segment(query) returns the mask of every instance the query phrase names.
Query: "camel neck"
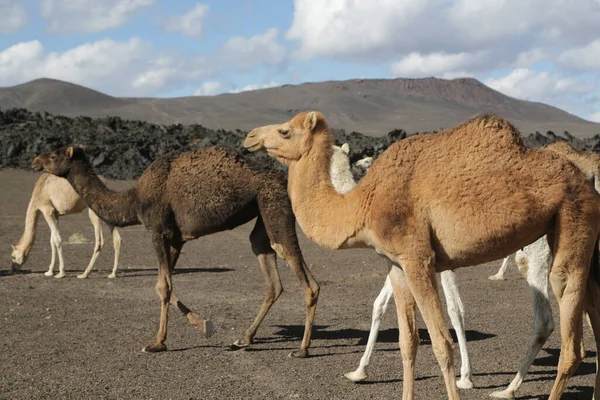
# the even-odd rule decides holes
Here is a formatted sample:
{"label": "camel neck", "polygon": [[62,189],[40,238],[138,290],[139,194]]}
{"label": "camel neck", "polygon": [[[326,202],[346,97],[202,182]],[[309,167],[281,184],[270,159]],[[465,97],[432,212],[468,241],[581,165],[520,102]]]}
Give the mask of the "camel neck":
{"label": "camel neck", "polygon": [[343,247],[347,239],[355,235],[363,227],[359,224],[361,211],[357,199],[359,194],[356,188],[342,195],[337,192],[332,184],[330,171],[332,152],[331,144],[333,140],[328,132],[320,132],[315,134],[311,148],[300,160],[291,162],[289,166],[288,181],[288,190],[296,218],[304,233],[312,240],[325,248],[336,249]]}
{"label": "camel neck", "polygon": [[93,171],[87,160],[78,159],[72,161],[70,171],[66,178],[75,190],[92,210],[97,214],[99,218],[109,224],[120,227],[140,224],[136,211],[136,202],[135,187],[123,192],[117,192],[109,189]]}
{"label": "camel neck", "polygon": [[36,196],[35,192],[29,203],[28,208],[26,213],[24,233],[19,241],[16,246],[23,249],[23,250],[28,251],[34,245],[36,237],[37,227],[40,212],[36,204]]}

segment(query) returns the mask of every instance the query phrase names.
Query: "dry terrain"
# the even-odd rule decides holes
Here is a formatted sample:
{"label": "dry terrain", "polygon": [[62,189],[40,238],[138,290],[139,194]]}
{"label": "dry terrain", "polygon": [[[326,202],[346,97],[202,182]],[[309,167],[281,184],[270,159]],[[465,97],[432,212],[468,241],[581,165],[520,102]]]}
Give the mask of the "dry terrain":
{"label": "dry terrain", "polygon": [[[3,249],[0,276],[0,399],[219,399],[228,398],[261,399],[376,399],[401,398],[401,361],[397,345],[397,331],[393,306],[382,322],[382,332],[371,366],[369,381],[362,384],[349,383],[342,374],[355,368],[364,349],[370,323],[371,305],[385,279],[386,263],[369,250],[327,251],[300,237],[305,257],[322,288],[310,359],[292,359],[286,355],[299,345],[305,311],[298,284],[285,264],[279,263],[285,291],[259,330],[257,343],[247,350],[231,351],[229,345],[240,337],[253,318],[262,299],[262,279],[248,243],[250,224],[235,230],[206,237],[186,245],[174,280],[175,290],[182,300],[199,314],[214,320],[219,330],[207,341],[174,310],[171,315],[167,353],[143,354],[140,349],[151,342],[158,326],[159,301],[154,289],[156,275],[155,260],[146,231],[140,226],[123,229],[122,261],[118,279],[107,279],[113,256],[110,240],[96,265],[102,270],[93,272],[87,281],[74,278],[88,263],[93,244],[64,244],[68,276],[61,280],[42,276],[50,259],[49,231],[44,221],[40,220],[38,240],[21,275],[10,275],[10,243],[16,243],[22,231],[25,211],[37,173],[0,170],[0,240]],[[461,294],[466,307],[469,348],[473,360],[475,389],[461,391],[462,399],[481,399],[509,383],[521,362],[531,330],[531,310],[527,285],[512,265],[507,282],[491,282],[486,278],[500,266],[497,262],[458,271]],[[555,375],[560,336],[556,330],[540,353],[518,396],[522,399],[546,398]],[[446,394],[423,324],[419,323],[422,342],[418,355],[416,394],[417,399],[444,399]],[[589,329],[586,325],[587,356],[574,377],[564,399],[591,399],[595,350]],[[92,241],[92,229],[85,213],[61,219],[61,233],[64,241],[77,232]],[[113,187],[124,188],[128,182],[111,182]]]}
{"label": "dry terrain", "polygon": [[435,78],[399,79],[358,79],[297,84],[239,93],[231,93],[214,96],[194,96],[174,98],[117,98],[85,87],[51,79],[40,79],[8,88],[0,88],[0,109],[16,107],[70,116],[85,115],[95,117],[115,116],[161,124],[199,124],[212,129],[249,130],[257,126],[283,121],[300,111],[319,110],[326,115],[330,126],[374,136],[381,136],[394,129],[403,129],[409,133],[447,129],[479,113],[492,112],[510,120],[524,134],[551,130],[560,135],[566,130],[576,137],[589,137],[600,133],[600,124],[587,121],[549,105],[512,98],[492,89],[475,79],[461,78],[450,80]]}

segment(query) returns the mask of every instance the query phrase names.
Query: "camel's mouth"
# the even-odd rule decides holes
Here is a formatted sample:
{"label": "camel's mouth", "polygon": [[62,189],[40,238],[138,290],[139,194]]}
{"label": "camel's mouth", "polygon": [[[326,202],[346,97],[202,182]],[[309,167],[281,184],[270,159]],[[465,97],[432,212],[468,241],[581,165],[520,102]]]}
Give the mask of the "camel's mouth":
{"label": "camel's mouth", "polygon": [[260,141],[254,141],[246,139],[246,140],[243,145],[248,151],[253,152],[259,151],[263,147],[263,143]]}
{"label": "camel's mouth", "polygon": [[32,163],[31,168],[35,170],[36,171],[41,171],[43,170],[43,166],[41,162],[38,158],[35,158],[33,162]]}
{"label": "camel's mouth", "polygon": [[12,262],[11,267],[11,269],[13,273],[17,273],[20,272],[22,266],[15,262]]}

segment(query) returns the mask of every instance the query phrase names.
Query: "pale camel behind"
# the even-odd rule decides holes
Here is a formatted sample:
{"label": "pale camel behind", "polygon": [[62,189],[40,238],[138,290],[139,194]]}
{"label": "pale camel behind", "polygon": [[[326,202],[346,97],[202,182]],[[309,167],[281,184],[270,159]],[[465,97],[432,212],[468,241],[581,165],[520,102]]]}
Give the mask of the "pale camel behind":
{"label": "pale camel behind", "polygon": [[[464,322],[464,308],[459,294],[455,271],[446,270],[440,274],[442,286],[446,299],[448,314],[457,335],[461,357],[461,378],[457,382],[458,388],[468,389],[473,387],[472,376],[472,370],[468,352]],[[371,328],[364,354],[357,369],[343,375],[349,380],[357,382],[367,379],[368,366],[377,340],[381,320],[392,299],[393,292],[389,275],[388,275],[382,288],[373,305]],[[348,155],[350,150],[348,143],[345,143],[341,146],[333,146],[333,150],[331,165],[331,180],[336,191],[342,194],[346,193],[356,186],[352,172]],[[373,162],[372,157],[366,157],[356,162],[354,165],[367,171]],[[389,269],[394,265],[388,259]]]}
{"label": "pale camel behind", "polygon": [[[51,232],[50,241],[52,254],[49,269],[44,275],[52,277],[57,256],[59,263],[59,272],[54,278],[61,278],[65,276],[65,269],[62,251],[62,241],[58,227],[59,216],[81,213],[88,206],[73,189],[67,180],[44,172],[36,182],[26,213],[24,233],[16,245],[12,245],[12,270],[17,272],[26,261],[35,242],[38,218],[40,213],[44,216]],[[104,239],[102,230],[101,221],[90,208],[88,212],[90,220],[94,228],[95,242],[92,257],[87,267],[83,273],[76,277],[80,278],[87,278],[97,259],[104,245]],[[107,278],[115,278],[117,273],[121,244],[121,238],[118,230],[113,226],[107,224],[112,234],[115,254],[113,268]]]}
{"label": "pale camel behind", "polygon": [[[283,123],[256,128],[248,134],[243,146],[252,151],[265,149],[269,155],[288,165],[288,190],[296,219],[308,238],[329,249],[370,247],[402,267],[393,267],[390,273],[400,328],[399,340],[403,359],[403,399],[414,398],[414,370],[418,339],[416,324],[416,305],[420,310],[432,341],[432,347],[442,371],[449,399],[459,399],[454,373],[451,336],[445,323],[435,277],[436,272],[481,264],[504,257],[547,234],[553,254],[550,282],[559,303],[562,341],[557,376],[548,400],[558,400],[584,356],[582,340],[582,314],[585,310],[595,335],[597,347],[600,340],[600,272],[598,248],[598,235],[600,231],[600,197],[581,171],[567,160],[552,152],[531,150],[524,145],[518,131],[507,121],[492,115],[478,116],[450,130],[435,134],[417,135],[393,144],[375,161],[369,171],[356,187],[342,196],[331,185],[330,166],[334,139],[322,114],[315,112],[304,112]],[[596,374],[595,392],[600,393],[600,375]]]}

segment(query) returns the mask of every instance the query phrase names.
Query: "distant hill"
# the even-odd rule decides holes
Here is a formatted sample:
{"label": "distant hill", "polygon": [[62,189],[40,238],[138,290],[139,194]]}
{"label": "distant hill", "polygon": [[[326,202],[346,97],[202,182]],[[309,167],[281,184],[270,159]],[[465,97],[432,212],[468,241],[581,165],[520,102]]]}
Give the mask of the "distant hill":
{"label": "distant hill", "polygon": [[0,88],[0,108],[24,107],[36,111],[43,111],[70,116],[85,115],[95,117],[114,116],[160,124],[200,124],[212,129],[249,130],[257,126],[286,120],[295,113],[306,110],[318,110],[324,113],[331,126],[374,136],[381,136],[394,129],[401,128],[408,132],[439,130],[451,127],[480,112],[492,112],[510,120],[525,134],[537,131],[544,132],[550,130],[561,134],[566,130],[576,137],[587,137],[600,133],[600,124],[584,120],[557,108],[545,104],[520,100],[502,94],[471,78],[447,80],[435,78],[411,79],[360,79],[291,85],[253,91],[212,96],[196,96],[173,98],[116,98],[88,88],[66,82],[49,79],[40,79],[8,88]]}

